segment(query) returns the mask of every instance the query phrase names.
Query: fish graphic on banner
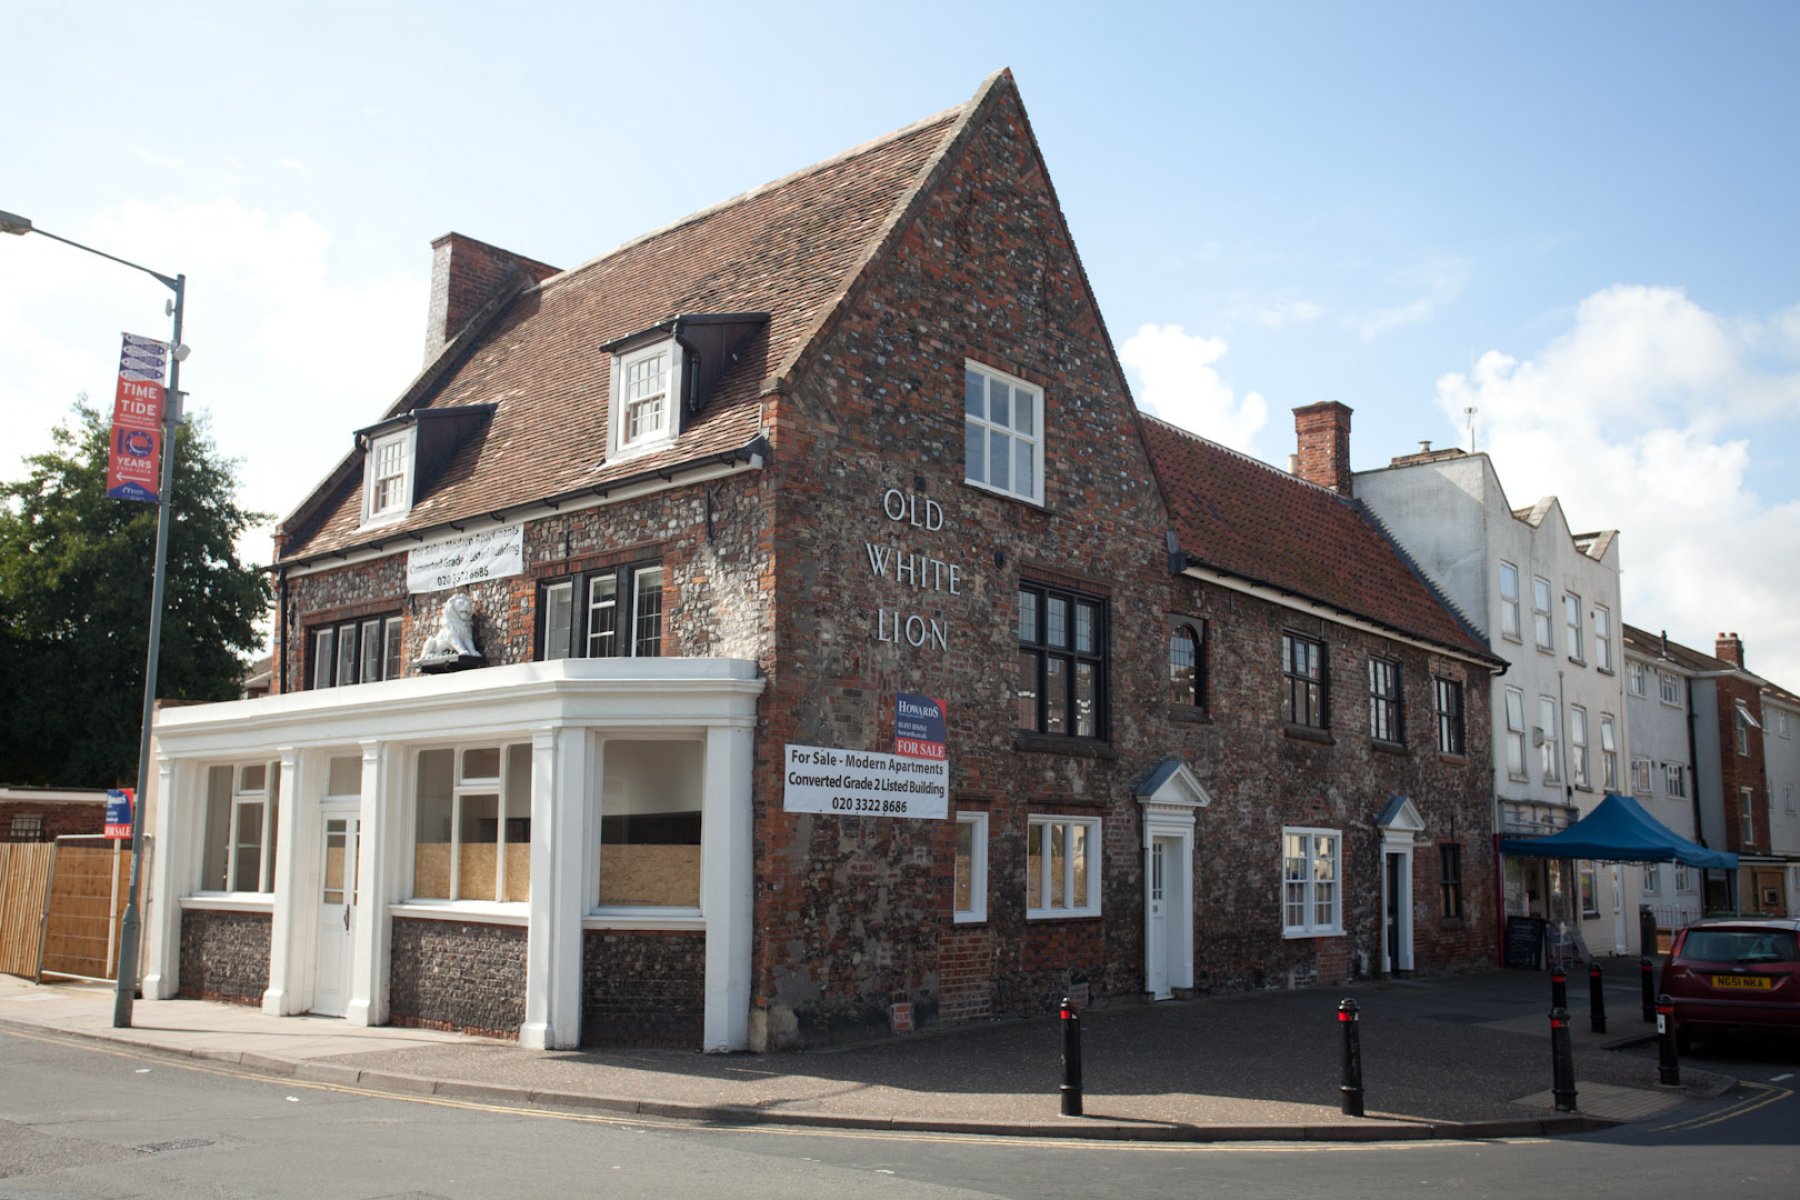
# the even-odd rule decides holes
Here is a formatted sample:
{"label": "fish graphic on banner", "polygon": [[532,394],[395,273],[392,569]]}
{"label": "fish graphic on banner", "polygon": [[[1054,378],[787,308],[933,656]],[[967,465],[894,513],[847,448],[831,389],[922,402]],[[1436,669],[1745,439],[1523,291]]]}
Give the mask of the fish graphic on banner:
{"label": "fish graphic on banner", "polygon": [[125,333],[123,337],[110,442],[107,487],[107,497],[157,503],[159,499],[161,451],[165,433],[163,422],[166,394],[163,382],[166,372],[169,348],[166,342]]}

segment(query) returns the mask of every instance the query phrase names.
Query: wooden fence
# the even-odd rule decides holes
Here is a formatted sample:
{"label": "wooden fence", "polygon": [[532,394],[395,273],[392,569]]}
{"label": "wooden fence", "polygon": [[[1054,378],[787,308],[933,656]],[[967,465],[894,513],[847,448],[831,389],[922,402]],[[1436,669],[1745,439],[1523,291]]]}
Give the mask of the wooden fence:
{"label": "wooden fence", "polygon": [[129,883],[129,853],[125,843],[93,837],[62,837],[52,843],[0,844],[0,972],[39,979],[46,974],[105,980],[116,978],[120,929]]}

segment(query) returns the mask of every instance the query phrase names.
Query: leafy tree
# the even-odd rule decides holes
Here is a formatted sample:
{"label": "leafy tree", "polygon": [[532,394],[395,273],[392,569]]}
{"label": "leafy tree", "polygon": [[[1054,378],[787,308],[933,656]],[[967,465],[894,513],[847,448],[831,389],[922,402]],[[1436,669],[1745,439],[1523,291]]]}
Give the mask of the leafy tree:
{"label": "leafy tree", "polygon": [[[52,450],[29,457],[27,478],[0,486],[0,781],[18,785],[85,787],[130,785],[136,775],[157,519],[157,506],[106,497],[109,427],[84,396],[55,432]],[[260,644],[256,624],[268,608],[270,587],[260,570],[238,561],[234,545],[241,534],[268,518],[237,506],[235,464],[219,458],[200,418],[178,430],[157,689],[158,699],[200,701],[236,698],[247,654]]]}

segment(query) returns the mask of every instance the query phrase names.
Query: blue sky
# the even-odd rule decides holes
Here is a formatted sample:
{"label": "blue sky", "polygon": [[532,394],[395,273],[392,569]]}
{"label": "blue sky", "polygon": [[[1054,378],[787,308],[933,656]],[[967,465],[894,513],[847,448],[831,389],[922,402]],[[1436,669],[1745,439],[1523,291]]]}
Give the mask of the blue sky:
{"label": "blue sky", "polygon": [[[1354,465],[1461,439],[1468,405],[1514,503],[1556,492],[1576,526],[1622,529],[1628,619],[1705,649],[1721,628],[1743,633],[1752,667],[1800,684],[1800,98],[1800,4],[1014,4],[572,4],[34,5],[12,15],[0,56],[0,102],[15,115],[0,162],[0,208],[191,281],[186,385],[240,471],[249,503],[284,513],[419,368],[431,239],[452,229],[570,267],[646,230],[966,99],[990,71],[1012,67],[1110,330],[1144,406],[1277,463],[1292,450],[1291,408],[1330,398],[1355,408]],[[119,331],[166,334],[159,285],[38,237],[0,241],[0,411],[10,435],[0,471],[10,477],[80,391],[109,404]]]}

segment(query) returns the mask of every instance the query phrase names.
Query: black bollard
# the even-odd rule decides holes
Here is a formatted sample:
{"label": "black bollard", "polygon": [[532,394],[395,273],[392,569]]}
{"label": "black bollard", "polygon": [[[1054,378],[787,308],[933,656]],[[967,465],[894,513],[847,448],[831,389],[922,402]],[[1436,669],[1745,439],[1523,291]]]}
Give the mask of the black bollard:
{"label": "black bollard", "polygon": [[1556,966],[1552,968],[1551,977],[1553,1008],[1567,1008],[1567,992],[1566,975],[1563,967]]}
{"label": "black bollard", "polygon": [[1061,1001],[1060,1010],[1062,1034],[1062,1055],[1061,1114],[1065,1116],[1083,1116],[1082,1080],[1080,1046],[1080,1015],[1067,997]]}
{"label": "black bollard", "polygon": [[1672,997],[1663,993],[1658,999],[1656,1011],[1659,1046],[1659,1082],[1664,1085],[1679,1086],[1681,1082],[1679,1068],[1678,1050]]}
{"label": "black bollard", "polygon": [[1576,1112],[1577,1093],[1575,1085],[1570,1032],[1568,1026],[1569,1015],[1565,1008],[1557,1007],[1550,1012],[1551,1037],[1553,1056],[1553,1093],[1556,1112]]}
{"label": "black bollard", "polygon": [[1342,1114],[1357,1117],[1364,1116],[1364,1094],[1360,1054],[1359,1007],[1353,999],[1343,999],[1338,1006],[1338,1021],[1343,1034],[1343,1055],[1342,1080],[1340,1088]]}
{"label": "black bollard", "polygon": [[1640,977],[1642,1017],[1646,1023],[1655,1023],[1656,1017],[1655,965],[1652,958],[1645,956],[1640,960]]}
{"label": "black bollard", "polygon": [[1590,992],[1590,1024],[1592,1032],[1602,1034],[1606,1033],[1606,1021],[1604,991],[1604,980],[1601,968],[1596,961],[1590,964],[1589,976]]}
{"label": "black bollard", "polygon": [[1640,906],[1639,919],[1640,955],[1653,958],[1657,953],[1659,940],[1657,923],[1653,910],[1647,906]]}

